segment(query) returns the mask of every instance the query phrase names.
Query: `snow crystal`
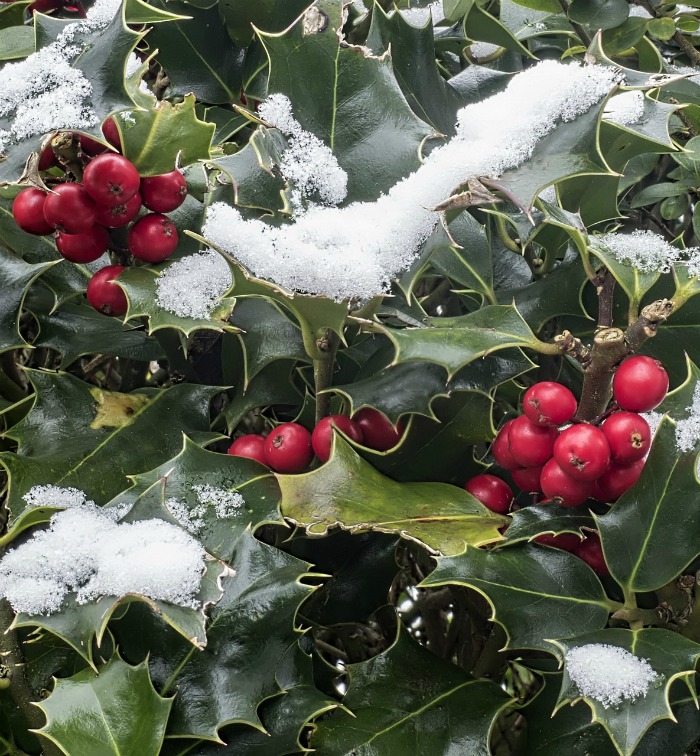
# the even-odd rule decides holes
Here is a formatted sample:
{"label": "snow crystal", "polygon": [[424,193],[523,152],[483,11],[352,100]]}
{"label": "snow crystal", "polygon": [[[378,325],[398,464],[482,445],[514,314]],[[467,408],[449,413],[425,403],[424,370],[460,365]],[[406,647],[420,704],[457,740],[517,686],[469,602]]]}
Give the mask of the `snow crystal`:
{"label": "snow crystal", "polygon": [[343,201],[347,194],[347,174],[341,167],[329,147],[314,135],[304,130],[292,114],[291,102],[285,95],[275,94],[267,98],[259,107],[258,114],[261,118],[277,128],[288,137],[289,145],[282,155],[280,169],[283,177],[292,184],[291,205],[297,213],[303,210],[302,198],[312,198],[317,194],[323,204],[336,205]]}
{"label": "snow crystal", "polygon": [[606,104],[603,117],[607,120],[622,126],[633,124],[639,121],[644,113],[644,96],[642,92],[636,90],[621,93],[611,98]]}
{"label": "snow crystal", "polygon": [[240,493],[216,487],[206,484],[192,486],[192,490],[196,495],[199,503],[193,507],[175,498],[169,498],[165,501],[166,506],[176,519],[190,532],[194,534],[199,533],[205,526],[205,515],[212,505],[217,519],[229,519],[237,515],[240,510],[246,503]]}
{"label": "snow crystal", "polygon": [[476,58],[485,58],[495,53],[501,49],[499,45],[483,42],[475,42],[470,47],[472,55]]}
{"label": "snow crystal", "polygon": [[88,129],[98,123],[97,116],[87,103],[92,93],[92,86],[83,73],[69,64],[80,52],[80,46],[73,44],[77,35],[102,30],[111,20],[121,5],[120,0],[98,0],[87,13],[87,18],[66,26],[54,42],[21,61],[8,63],[2,68],[2,79],[0,85],[0,117],[11,118],[10,129],[0,130],[0,154],[5,152],[14,141],[60,129]]}
{"label": "snow crystal", "polygon": [[629,17],[636,17],[640,18],[651,19],[652,15],[646,9],[641,6],[634,5],[629,8]]}
{"label": "snow crystal", "polygon": [[662,236],[651,231],[636,230],[629,234],[615,232],[599,237],[599,242],[619,261],[627,264],[643,272],[668,272],[671,265],[679,260],[682,256],[693,255],[699,251],[695,247],[682,250],[671,245]]}
{"label": "snow crystal", "polygon": [[437,0],[424,8],[417,8],[403,9],[399,11],[406,20],[413,25],[418,26],[424,26],[431,18],[434,25],[439,23],[445,19],[445,15],[442,0]]}
{"label": "snow crystal", "polygon": [[217,301],[232,285],[231,271],[225,259],[214,250],[208,249],[202,252],[186,256],[173,264],[161,273],[156,282],[156,301],[159,306],[181,317],[204,319],[210,318]]}
{"label": "snow crystal", "polygon": [[565,657],[566,669],[571,680],[577,687],[581,695],[598,701],[606,708],[618,705],[624,701],[633,701],[646,695],[650,686],[659,676],[653,669],[648,662],[621,648],[607,644],[594,643],[568,650]]}
{"label": "snow crystal", "polygon": [[165,506],[184,528],[191,533],[196,534],[200,532],[205,526],[205,522],[202,516],[205,511],[203,507],[199,506],[191,508],[185,503],[173,497],[169,497],[165,502]]}
{"label": "snow crystal", "polygon": [[685,409],[689,412],[688,417],[678,420],[675,431],[676,439],[676,445],[679,451],[683,453],[689,452],[697,445],[700,440],[700,383],[697,383],[694,390],[692,404]]}
{"label": "snow crystal", "polygon": [[86,494],[82,491],[73,487],[61,487],[49,484],[33,486],[22,498],[30,507],[60,507],[65,509],[87,505],[94,505],[94,502],[87,500]]}
{"label": "snow crystal", "polygon": [[552,184],[544,189],[543,191],[538,194],[538,198],[541,200],[551,204],[556,204],[556,188],[554,184]]}
{"label": "snow crystal", "polygon": [[138,71],[142,64],[142,62],[136,54],[132,52],[127,59],[125,70],[125,75],[127,78],[130,77]]}
{"label": "snow crystal", "polygon": [[[238,210],[223,203],[215,203],[209,208],[202,235],[232,256],[258,277],[269,279],[288,289],[327,296],[333,299],[366,299],[387,291],[392,278],[407,268],[438,222],[438,214],[433,209],[471,176],[496,176],[527,161],[540,139],[555,129],[559,120],[571,120],[588,110],[608,93],[614,82],[615,73],[611,68],[544,61],[513,77],[505,91],[459,110],[456,138],[432,151],[421,166],[374,202],[355,202],[343,208],[312,206],[293,222],[277,228],[257,219],[246,220]],[[184,280],[185,291],[189,288],[190,280]]]}
{"label": "snow crystal", "polygon": [[657,412],[651,411],[646,413],[641,413],[641,415],[646,421],[649,427],[650,431],[650,437],[653,439],[654,436],[659,427],[665,414]]}
{"label": "snow crystal", "polygon": [[184,606],[196,606],[195,598],[203,574],[205,553],[200,544],[175,525],[156,520],[117,524],[108,510],[82,506],[57,513],[51,519],[48,529],[35,532],[32,538],[8,552],[0,562],[0,594],[9,600],[15,611],[33,614],[50,614],[59,610],[67,594],[74,591],[80,604],[104,595],[117,596],[127,593],[134,593]]}

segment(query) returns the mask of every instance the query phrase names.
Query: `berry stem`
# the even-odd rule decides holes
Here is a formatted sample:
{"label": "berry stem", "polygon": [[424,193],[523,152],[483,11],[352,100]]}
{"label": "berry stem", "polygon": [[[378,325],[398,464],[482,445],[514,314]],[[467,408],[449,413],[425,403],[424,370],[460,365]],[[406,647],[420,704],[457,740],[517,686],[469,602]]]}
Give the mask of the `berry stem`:
{"label": "berry stem", "polygon": [[606,409],[612,395],[611,383],[615,367],[626,353],[625,335],[621,329],[612,327],[603,329],[596,334],[591,352],[591,362],[584,374],[584,381],[576,419],[580,421],[588,421],[601,415]]}
{"label": "berry stem", "polygon": [[335,357],[339,343],[339,338],[332,329],[323,329],[315,342],[315,348],[311,356],[313,360],[316,404],[316,423],[330,414],[332,397],[330,393],[320,393],[325,389],[329,388],[332,384],[332,378],[335,362]]}
{"label": "berry stem", "polygon": [[77,182],[81,182],[83,177],[84,165],[83,160],[80,158],[84,156],[81,150],[79,141],[72,132],[61,132],[51,139],[50,145],[58,160],[65,170],[75,178]]}

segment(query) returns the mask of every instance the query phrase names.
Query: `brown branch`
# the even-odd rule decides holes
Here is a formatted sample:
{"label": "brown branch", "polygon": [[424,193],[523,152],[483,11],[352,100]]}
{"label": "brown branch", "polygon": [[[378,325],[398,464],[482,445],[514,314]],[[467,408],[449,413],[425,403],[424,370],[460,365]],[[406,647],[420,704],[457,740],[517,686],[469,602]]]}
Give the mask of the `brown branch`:
{"label": "brown branch", "polygon": [[591,362],[585,372],[583,386],[576,419],[580,421],[588,421],[602,414],[605,410],[612,396],[611,385],[615,368],[627,351],[624,332],[620,329],[611,327],[603,329],[596,334],[591,352]]}
{"label": "brown branch", "polygon": [[598,323],[599,327],[604,328],[612,327],[613,323],[613,297],[616,280],[610,271],[606,271],[601,285],[598,289],[598,302],[599,310]]}

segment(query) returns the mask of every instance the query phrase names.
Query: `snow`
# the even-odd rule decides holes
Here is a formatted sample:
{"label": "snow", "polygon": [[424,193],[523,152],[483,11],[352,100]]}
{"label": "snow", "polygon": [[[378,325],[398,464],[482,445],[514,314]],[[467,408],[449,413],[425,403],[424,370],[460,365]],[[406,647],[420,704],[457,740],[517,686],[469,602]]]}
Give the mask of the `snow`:
{"label": "snow", "polygon": [[336,205],[343,201],[347,194],[347,174],[341,167],[329,147],[314,135],[304,130],[292,114],[291,102],[285,95],[275,94],[267,98],[259,107],[258,114],[261,118],[280,130],[289,140],[288,148],[282,154],[280,168],[282,175],[292,186],[291,203],[295,212],[299,213],[304,211],[303,198],[312,199],[316,194],[324,205]]}
{"label": "snow", "polygon": [[513,77],[505,91],[459,110],[456,136],[445,145],[433,150],[421,166],[373,202],[356,202],[341,208],[312,205],[299,217],[277,228],[257,219],[246,219],[238,210],[220,202],[210,206],[202,234],[215,246],[230,254],[257,277],[268,279],[290,290],[325,296],[337,300],[351,299],[362,300],[387,292],[392,279],[407,268],[435,227],[440,217],[433,209],[471,176],[496,176],[527,161],[539,141],[553,130],[560,120],[571,121],[600,101],[612,88],[616,74],[611,68],[544,61]]}
{"label": "snow", "polygon": [[487,57],[502,49],[499,45],[483,42],[476,42],[470,45],[470,49],[473,56],[478,59]]}
{"label": "snow", "polygon": [[243,497],[237,492],[211,486],[206,484],[192,486],[192,489],[198,498],[198,504],[192,507],[173,497],[169,498],[165,501],[166,506],[176,519],[190,532],[194,534],[199,533],[205,526],[205,515],[212,506],[217,519],[229,519],[235,517],[245,504]]}
{"label": "snow", "polygon": [[214,250],[208,249],[202,252],[186,256],[171,265],[160,274],[156,283],[156,302],[162,308],[184,318],[209,319],[217,301],[232,286],[232,277],[230,268],[224,258]]}
{"label": "snow", "polygon": [[0,82],[0,117],[12,119],[10,129],[0,131],[0,154],[6,152],[13,142],[59,129],[88,129],[98,123],[98,118],[88,103],[92,92],[92,86],[82,72],[72,67],[70,63],[81,51],[80,45],[73,44],[77,35],[98,31],[106,27],[121,6],[120,0],[98,0],[87,13],[87,18],[66,26],[55,41],[21,61],[8,63],[3,67]]}
{"label": "snow", "polygon": [[581,695],[599,702],[606,708],[619,705],[625,701],[635,701],[646,696],[650,686],[659,676],[653,669],[648,662],[621,648],[607,644],[593,643],[567,650],[565,658],[566,670],[571,680],[578,689]]}
{"label": "snow", "polygon": [[643,7],[634,5],[635,6],[630,6],[629,13],[629,17],[635,17],[647,19],[651,19],[652,15]]}
{"label": "snow", "polygon": [[685,262],[691,270],[694,265],[699,265],[700,261],[693,262],[700,251],[698,248],[689,248],[682,250],[669,244],[662,236],[651,231],[636,230],[629,234],[615,232],[598,237],[598,241],[619,261],[643,272],[656,272],[665,273],[669,271],[672,264],[680,261],[684,257],[689,259]]}
{"label": "snow", "polygon": [[634,124],[644,115],[644,96],[642,92],[636,90],[621,93],[611,98],[606,104],[604,111],[603,117],[607,120],[622,126]]}
{"label": "snow", "polygon": [[697,445],[700,440],[700,382],[695,387],[691,405],[687,407],[688,416],[677,421],[675,433],[676,437],[676,445],[679,451],[683,453],[688,453]]}
{"label": "snow", "polygon": [[85,505],[69,508],[52,516],[48,529],[38,531],[26,542],[8,552],[0,562],[0,595],[7,598],[15,611],[36,615],[46,615],[59,611],[69,593],[75,593],[79,604],[96,600],[103,595],[114,596],[133,593],[183,606],[197,607],[196,597],[204,570],[205,552],[199,543],[179,527],[157,519],[117,524],[111,511]]}
{"label": "snow", "polygon": [[33,486],[22,498],[30,507],[60,507],[65,509],[89,505],[94,505],[94,502],[87,500],[86,494],[82,491],[73,487],[61,487],[49,484]]}

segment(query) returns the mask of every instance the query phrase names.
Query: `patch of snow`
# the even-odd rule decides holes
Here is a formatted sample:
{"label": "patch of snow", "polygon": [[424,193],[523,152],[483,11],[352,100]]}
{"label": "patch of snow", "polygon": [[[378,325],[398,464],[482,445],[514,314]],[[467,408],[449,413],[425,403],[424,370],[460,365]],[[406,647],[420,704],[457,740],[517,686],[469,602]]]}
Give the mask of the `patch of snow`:
{"label": "patch of snow", "polygon": [[640,18],[651,19],[652,15],[644,8],[641,6],[635,5],[631,5],[629,11],[629,17],[636,17]]}
{"label": "patch of snow", "polygon": [[82,491],[73,487],[62,487],[49,484],[33,486],[22,498],[30,507],[60,507],[65,509],[88,505],[94,505],[94,502],[87,500],[86,494]]}
{"label": "patch of snow", "polygon": [[206,484],[192,486],[193,491],[197,496],[198,504],[192,507],[173,497],[166,500],[166,506],[176,519],[190,532],[194,534],[200,533],[206,524],[204,518],[208,510],[213,507],[217,519],[229,519],[236,516],[246,503],[240,493],[216,487]]}
{"label": "patch of snow", "polygon": [[612,97],[606,104],[603,117],[607,120],[622,126],[634,124],[644,115],[644,96],[641,91],[635,90],[621,93]]}
{"label": "patch of snow", "polygon": [[586,112],[609,92],[617,76],[611,68],[544,61],[513,77],[505,91],[459,110],[456,136],[446,144],[433,150],[422,165],[374,202],[356,202],[342,208],[313,206],[293,222],[277,228],[257,219],[246,220],[237,209],[220,202],[210,206],[202,235],[240,262],[255,275],[296,291],[325,296],[336,300],[351,299],[364,300],[388,291],[391,279],[406,269],[435,227],[440,216],[433,209],[471,176],[496,176],[527,161],[540,139],[553,131],[560,120],[569,121]]}
{"label": "patch of snow", "polygon": [[202,252],[186,256],[171,265],[159,275],[156,285],[156,301],[159,306],[183,318],[209,319],[218,299],[223,296],[232,284],[231,270],[223,257],[214,250],[208,249]]}
{"label": "patch of snow", "polygon": [[686,263],[690,268],[693,260],[699,251],[697,247],[683,250],[673,246],[660,235],[648,230],[636,230],[629,234],[614,232],[598,237],[598,241],[619,261],[644,272],[656,272],[665,273],[669,271],[672,265],[685,257],[690,258]]}
{"label": "patch of snow", "polygon": [[650,686],[659,676],[645,659],[640,658],[622,648],[607,644],[594,643],[574,648],[567,651],[565,658],[566,670],[571,680],[577,687],[581,695],[599,702],[606,708],[617,706],[625,701],[635,701],[646,696]]}
{"label": "patch of snow", "polygon": [[689,452],[697,445],[700,440],[700,382],[695,387],[692,402],[690,406],[686,408],[689,415],[685,418],[677,421],[675,433],[676,437],[676,445],[679,451],[683,453]]}

